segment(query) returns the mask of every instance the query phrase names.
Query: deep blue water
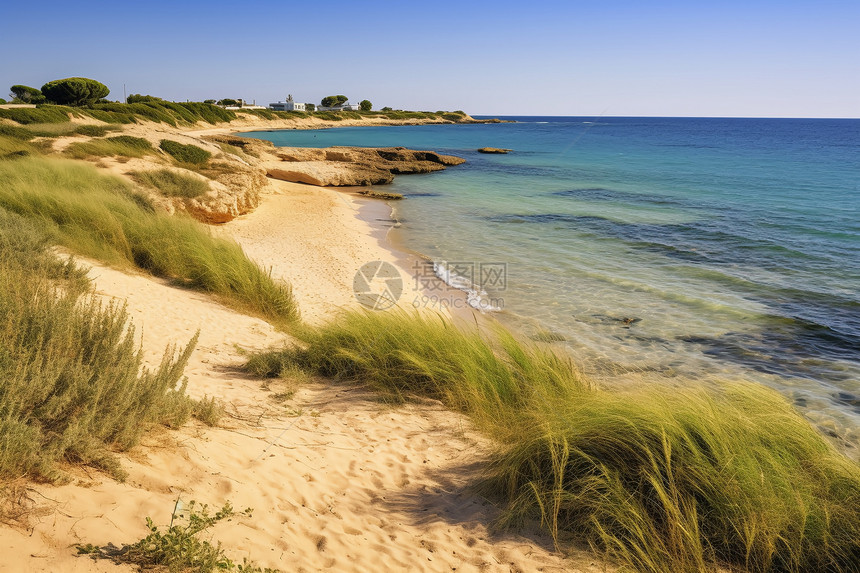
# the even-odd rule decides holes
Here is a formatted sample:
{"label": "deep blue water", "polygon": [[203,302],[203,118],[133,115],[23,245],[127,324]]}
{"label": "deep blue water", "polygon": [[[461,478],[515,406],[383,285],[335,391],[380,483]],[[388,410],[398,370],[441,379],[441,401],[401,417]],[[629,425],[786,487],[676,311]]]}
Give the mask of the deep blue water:
{"label": "deep blue water", "polygon": [[[467,163],[440,173],[398,177],[389,190],[406,194],[407,200],[391,204],[402,225],[394,239],[473,280],[480,305],[501,308],[497,315],[526,333],[545,338],[550,331],[579,358],[589,372],[613,384],[635,379],[752,379],[782,390],[816,423],[856,444],[860,426],[860,120],[518,117],[518,123],[395,127],[367,127],[254,133],[279,145],[324,147],[330,145],[397,146],[434,150],[467,158]],[[475,151],[484,146],[512,148],[510,155],[483,155]],[[504,281],[491,274],[481,280],[481,268],[504,264]]]}

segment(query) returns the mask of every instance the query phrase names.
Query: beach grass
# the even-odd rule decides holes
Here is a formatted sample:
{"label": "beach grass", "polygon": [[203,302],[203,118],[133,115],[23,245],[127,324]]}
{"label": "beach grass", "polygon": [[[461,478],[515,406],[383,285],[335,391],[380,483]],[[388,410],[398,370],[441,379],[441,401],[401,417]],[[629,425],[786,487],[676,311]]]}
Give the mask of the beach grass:
{"label": "beach grass", "polygon": [[78,162],[44,158],[23,158],[16,161],[0,162],[0,207],[38,222],[48,230],[56,241],[74,252],[120,266],[134,265],[154,275],[167,278],[178,285],[212,294],[233,308],[261,316],[282,327],[298,320],[298,310],[289,285],[277,281],[247,258],[235,242],[215,237],[201,224],[185,216],[170,216],[156,211],[123,180],[100,173],[96,168]]}
{"label": "beach grass", "polygon": [[135,181],[157,190],[163,195],[169,197],[196,198],[210,191],[207,182],[192,175],[168,169],[160,169],[134,172],[130,174]]}
{"label": "beach grass", "polygon": [[0,477],[8,479],[24,476],[52,480],[63,477],[56,464],[61,461],[94,465],[121,479],[125,475],[112,451],[131,448],[146,429],[156,424],[178,425],[186,421],[194,406],[180,380],[185,365],[196,343],[196,337],[183,349],[167,348],[160,366],[153,371],[141,367],[141,355],[124,306],[113,304],[103,305],[89,295],[89,284],[84,270],[72,261],[62,262],[49,250],[52,239],[39,222],[0,209],[0,390]]}
{"label": "beach grass", "polygon": [[67,147],[64,153],[67,157],[75,159],[84,159],[92,157],[107,157],[111,156],[130,157],[139,157],[156,152],[147,139],[124,135],[120,135],[101,139],[94,139],[84,142],[74,142]]}
{"label": "beach grass", "polygon": [[851,572],[860,561],[860,467],[839,453],[775,391],[750,383],[733,383],[714,388],[645,387],[623,392],[602,391],[581,377],[567,360],[537,346],[522,343],[501,328],[487,334],[455,328],[446,319],[379,312],[345,314],[326,326],[299,330],[300,346],[253,356],[246,367],[255,374],[272,376],[296,367],[340,381],[366,383],[396,403],[412,396],[431,397],[469,415],[499,448],[488,468],[481,489],[505,507],[499,526],[513,526],[537,518],[561,547],[569,539],[582,539],[611,560],[641,572],[711,571],[720,566],[755,572]]}
{"label": "beach grass", "polygon": [[202,121],[211,125],[228,122],[237,118],[233,111],[224,109],[214,105],[195,102],[186,102],[178,103],[160,100],[135,103],[99,103],[86,107],[71,107],[48,104],[41,104],[34,108],[20,108],[0,109],[0,118],[9,119],[20,124],[48,124],[69,122],[71,117],[88,117],[110,124],[131,124],[143,121],[150,121],[167,124],[175,127],[179,125],[191,125]]}
{"label": "beach grass", "polygon": [[182,144],[173,140],[163,139],[160,143],[160,148],[181,164],[187,164],[197,166],[205,164],[212,157],[210,152],[192,144]]}

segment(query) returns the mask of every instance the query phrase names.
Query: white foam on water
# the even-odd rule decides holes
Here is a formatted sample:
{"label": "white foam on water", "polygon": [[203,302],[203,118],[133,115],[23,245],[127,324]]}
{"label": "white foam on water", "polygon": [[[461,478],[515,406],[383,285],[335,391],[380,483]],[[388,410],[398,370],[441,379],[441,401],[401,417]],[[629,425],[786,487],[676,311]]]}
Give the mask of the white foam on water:
{"label": "white foam on water", "polygon": [[437,277],[451,287],[463,291],[466,295],[467,303],[473,308],[482,312],[497,312],[503,309],[493,304],[488,294],[480,285],[476,285],[469,279],[458,274],[453,270],[449,268],[447,262],[443,261],[439,262],[434,261],[433,264],[434,271]]}

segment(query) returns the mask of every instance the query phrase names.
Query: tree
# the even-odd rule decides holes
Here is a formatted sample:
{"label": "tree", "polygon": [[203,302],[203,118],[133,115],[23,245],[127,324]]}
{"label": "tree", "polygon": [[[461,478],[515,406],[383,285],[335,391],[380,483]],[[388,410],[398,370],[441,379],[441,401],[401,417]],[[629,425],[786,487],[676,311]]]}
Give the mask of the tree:
{"label": "tree", "polygon": [[381,109],[381,111],[392,111],[394,110],[390,107],[386,106]]}
{"label": "tree", "polygon": [[23,85],[14,85],[10,87],[11,92],[10,95],[13,99],[21,102],[22,103],[34,103],[36,104],[45,102],[45,97],[39,89]]}
{"label": "tree", "polygon": [[334,96],[330,96],[324,97],[321,101],[321,107],[335,107],[343,104],[348,101],[347,97],[343,95],[336,95]]}
{"label": "tree", "polygon": [[214,99],[207,99],[203,101],[203,103],[208,104],[216,104],[216,100]]}
{"label": "tree", "polygon": [[64,105],[80,106],[91,104],[107,96],[110,92],[107,86],[95,80],[77,77],[50,81],[43,86],[41,91],[49,102]]}
{"label": "tree", "polygon": [[306,111],[313,112],[314,112],[316,108],[315,104],[311,103],[306,103],[305,105]]}
{"label": "tree", "polygon": [[240,106],[240,102],[238,100],[227,98],[218,101],[218,105],[233,107],[238,107]]}
{"label": "tree", "polygon": [[361,111],[368,112],[372,110],[372,104],[369,100],[365,99],[366,100],[362,100],[359,104],[359,107]]}

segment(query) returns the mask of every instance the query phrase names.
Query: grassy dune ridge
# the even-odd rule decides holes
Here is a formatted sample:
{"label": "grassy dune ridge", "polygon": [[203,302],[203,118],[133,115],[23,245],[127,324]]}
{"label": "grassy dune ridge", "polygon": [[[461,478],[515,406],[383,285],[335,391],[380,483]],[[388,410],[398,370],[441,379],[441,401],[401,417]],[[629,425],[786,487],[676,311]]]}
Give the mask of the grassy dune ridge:
{"label": "grassy dune ridge", "polygon": [[465,412],[500,446],[482,486],[487,495],[501,498],[506,509],[501,525],[514,525],[527,518],[538,518],[559,543],[572,536],[583,539],[612,559],[641,571],[709,571],[718,563],[751,571],[854,572],[860,563],[860,468],[835,450],[776,392],[755,384],[731,383],[718,390],[646,388],[621,393],[602,391],[581,378],[567,361],[539,347],[522,344],[502,329],[489,336],[460,330],[441,319],[386,313],[350,313],[324,326],[300,331],[304,346],[256,355],[248,362],[248,369],[260,375],[276,375],[297,366],[331,378],[370,384],[392,400],[401,401],[412,395],[438,398],[451,408]]}
{"label": "grassy dune ridge", "polygon": [[313,117],[333,121],[348,119],[425,120],[458,122],[467,117],[463,111],[447,112],[384,111],[290,112],[274,111],[266,109],[254,109],[228,110],[215,105],[196,102],[171,102],[162,100],[136,103],[101,103],[86,107],[73,107],[45,104],[32,108],[22,108],[0,109],[0,119],[8,119],[20,124],[55,124],[69,122],[71,117],[80,118],[90,118],[110,124],[130,124],[148,122],[165,123],[174,127],[204,122],[213,125],[237,120],[239,114],[254,116],[265,120],[294,119]]}
{"label": "grassy dune ridge", "polygon": [[47,228],[55,240],[75,252],[117,265],[134,265],[155,275],[168,278],[178,284],[213,294],[235,308],[261,315],[280,325],[286,325],[298,320],[298,310],[288,284],[278,282],[248,259],[236,243],[213,237],[203,225],[187,217],[156,212],[143,197],[134,194],[130,185],[115,177],[102,174],[95,168],[82,163],[45,158],[23,158],[15,161],[0,162],[0,207],[38,221]]}

